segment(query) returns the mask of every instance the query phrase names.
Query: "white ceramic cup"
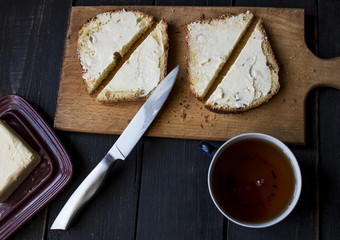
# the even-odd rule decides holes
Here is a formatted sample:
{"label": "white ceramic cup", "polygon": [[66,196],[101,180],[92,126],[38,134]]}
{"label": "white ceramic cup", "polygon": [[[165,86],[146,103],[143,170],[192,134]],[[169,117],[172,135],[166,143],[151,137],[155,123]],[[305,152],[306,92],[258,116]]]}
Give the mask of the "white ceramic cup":
{"label": "white ceramic cup", "polygon": [[[208,173],[208,184],[210,195],[215,205],[222,214],[231,221],[239,225],[252,228],[262,228],[266,227],[271,226],[279,222],[289,215],[294,208],[298,201],[301,191],[302,185],[302,181],[300,169],[297,161],[295,157],[288,147],[283,143],[277,139],[271,136],[265,134],[257,133],[247,133],[236,136],[232,138],[226,142],[217,150],[215,154],[210,153],[213,158],[210,165]],[[295,179],[295,183],[294,192],[291,200],[284,211],[280,214],[272,219],[262,222],[258,223],[254,222],[246,222],[236,219],[230,215],[224,210],[222,208],[216,199],[212,190],[211,180],[212,178],[212,170],[216,161],[219,157],[222,152],[232,144],[245,139],[257,139],[267,141],[273,144],[283,151],[283,152],[288,158],[293,170]],[[200,148],[204,151],[209,153],[210,152]]]}

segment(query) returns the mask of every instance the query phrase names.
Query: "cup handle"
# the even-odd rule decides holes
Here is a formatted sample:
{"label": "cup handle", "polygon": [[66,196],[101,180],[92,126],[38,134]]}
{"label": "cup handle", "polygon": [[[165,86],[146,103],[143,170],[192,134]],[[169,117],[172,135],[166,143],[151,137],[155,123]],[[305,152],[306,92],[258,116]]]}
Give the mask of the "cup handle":
{"label": "cup handle", "polygon": [[199,144],[198,148],[208,155],[209,157],[213,158],[216,151],[215,145],[214,147],[210,142],[206,141],[201,141]]}

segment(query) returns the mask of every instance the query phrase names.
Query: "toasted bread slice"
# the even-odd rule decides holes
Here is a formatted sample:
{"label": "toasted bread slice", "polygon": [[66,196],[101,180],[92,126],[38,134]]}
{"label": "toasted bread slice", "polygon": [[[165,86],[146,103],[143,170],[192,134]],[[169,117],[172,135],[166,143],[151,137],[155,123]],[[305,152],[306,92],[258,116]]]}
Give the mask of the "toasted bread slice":
{"label": "toasted bread slice", "polygon": [[140,45],[136,49],[126,61],[102,91],[98,94],[97,99],[100,102],[136,101],[146,99],[157,86],[165,77],[167,72],[167,65],[169,41],[167,31],[167,26],[166,22],[161,20],[154,29]]}
{"label": "toasted bread slice", "polygon": [[151,27],[153,23],[153,17],[140,11],[131,11],[120,10],[101,13],[91,19],[80,28],[77,45],[78,56],[83,70],[83,76],[87,91],[90,95],[114,67],[116,64],[118,59],[124,56],[131,47],[149,27]]}
{"label": "toasted bread slice", "polygon": [[253,15],[250,11],[236,15],[230,15],[215,19],[206,19],[190,23],[186,25],[186,29],[188,49],[188,72],[191,90],[199,99],[203,99],[209,89],[213,83],[235,47],[248,27],[252,20]]}
{"label": "toasted bread slice", "polygon": [[233,64],[216,89],[211,95],[206,102],[206,107],[213,110],[221,112],[240,112],[248,110],[258,106],[269,100],[273,95],[277,93],[280,87],[279,80],[279,66],[276,60],[261,21],[259,21],[246,44]]}

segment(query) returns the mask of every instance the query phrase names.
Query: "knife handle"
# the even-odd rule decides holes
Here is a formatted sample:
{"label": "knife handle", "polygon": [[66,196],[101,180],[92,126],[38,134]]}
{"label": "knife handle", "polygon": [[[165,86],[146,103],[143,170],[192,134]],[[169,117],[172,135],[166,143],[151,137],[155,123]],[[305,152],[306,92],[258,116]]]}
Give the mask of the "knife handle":
{"label": "knife handle", "polygon": [[107,154],[91,172],[79,186],[76,190],[71,196],[64,206],[51,227],[51,229],[60,229],[64,230],[68,228],[68,227],[72,222],[76,216],[84,206],[98,191],[102,185],[109,171],[114,164],[118,160],[113,158],[110,154]]}

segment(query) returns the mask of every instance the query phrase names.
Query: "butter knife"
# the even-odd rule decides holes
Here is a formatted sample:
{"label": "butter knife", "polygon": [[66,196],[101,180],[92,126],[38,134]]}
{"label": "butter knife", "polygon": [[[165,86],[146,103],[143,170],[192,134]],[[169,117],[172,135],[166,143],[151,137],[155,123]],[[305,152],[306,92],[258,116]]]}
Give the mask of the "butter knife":
{"label": "butter knife", "polygon": [[152,93],[144,104],[132,120],[106,155],[79,186],[66,203],[58,215],[51,227],[51,230],[67,230],[74,220],[76,216],[85,204],[92,199],[104,181],[112,165],[118,160],[124,160],[129,154],[147,129],[160,110],[167,98],[176,80],[179,70],[179,65],[170,72]]}

